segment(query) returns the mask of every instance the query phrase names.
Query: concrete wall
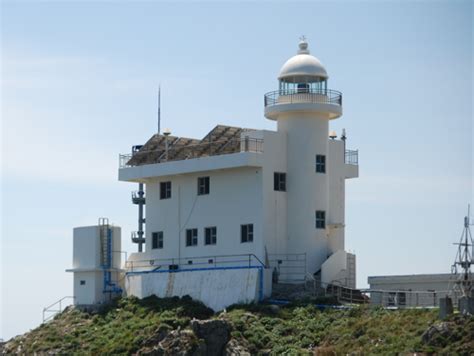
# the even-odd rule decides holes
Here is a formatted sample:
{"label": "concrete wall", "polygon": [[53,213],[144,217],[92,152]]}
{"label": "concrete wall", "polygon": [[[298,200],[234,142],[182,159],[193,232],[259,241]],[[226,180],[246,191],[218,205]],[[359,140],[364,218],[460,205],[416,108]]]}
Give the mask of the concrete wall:
{"label": "concrete wall", "polygon": [[287,170],[287,164],[286,135],[285,133],[266,131],[260,131],[264,140],[265,148],[263,160],[266,163],[263,165],[262,178],[263,212],[263,227],[264,243],[268,254],[282,254],[287,253],[288,230],[287,226],[287,192],[277,191],[274,190],[274,172],[287,173],[287,185],[289,179],[295,179]]}
{"label": "concrete wall", "polygon": [[[199,270],[175,272],[126,274],[126,287],[127,295],[132,295],[142,298],[152,295],[160,297],[183,296],[188,295],[197,300],[201,301],[209,307],[216,311],[221,310],[233,304],[257,302],[259,299],[260,289],[263,284],[264,289],[264,295],[269,296],[271,293],[271,284],[265,282],[265,279],[271,281],[271,271],[256,268],[250,269],[245,268],[241,269]],[[261,282],[262,275],[264,279]]]}
{"label": "concrete wall", "polygon": [[[165,258],[190,258],[198,256],[210,256],[236,254],[256,254],[260,259],[264,259],[264,247],[262,225],[262,169],[258,167],[246,167],[237,169],[216,170],[151,179],[146,183],[146,253],[143,257],[156,259]],[[254,224],[254,235],[253,242],[241,243],[240,229],[242,224]],[[217,245],[204,245],[204,227],[217,227]],[[210,193],[206,195],[197,195],[197,179],[204,176],[210,176]],[[151,240],[152,232],[163,231],[164,237],[164,244],[163,249],[151,249]],[[198,228],[198,246],[186,247],[186,229]],[[160,199],[160,182],[172,181],[172,195],[170,199]]]}
{"label": "concrete wall", "polygon": [[315,214],[316,210],[326,211],[326,221],[329,209],[328,204],[328,174],[315,172],[315,161],[316,155],[325,155],[328,161],[328,120],[325,114],[297,112],[289,112],[278,117],[278,131],[287,135],[287,169],[289,173],[287,185],[288,215],[288,253],[307,253],[307,272],[313,273],[319,270],[322,264],[326,259],[328,254],[327,233],[326,229],[315,229]]}
{"label": "concrete wall", "polygon": [[[99,226],[93,226],[77,227],[73,229],[73,269],[92,269],[101,267],[100,258],[101,249],[100,244]],[[109,226],[112,230],[112,266],[115,268],[121,268],[121,262],[122,254],[118,251],[121,251],[121,228],[117,226]]]}

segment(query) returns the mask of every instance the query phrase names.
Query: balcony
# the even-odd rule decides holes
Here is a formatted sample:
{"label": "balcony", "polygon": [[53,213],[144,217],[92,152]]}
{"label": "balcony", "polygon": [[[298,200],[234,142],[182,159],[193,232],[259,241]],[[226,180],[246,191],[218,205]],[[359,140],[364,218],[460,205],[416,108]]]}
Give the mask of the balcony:
{"label": "balcony", "polygon": [[345,164],[358,166],[358,150],[345,150]]}
{"label": "balcony", "polygon": [[190,159],[244,152],[255,152],[259,153],[263,152],[263,139],[251,138],[247,136],[228,140],[224,139],[215,141],[203,142],[187,145],[181,145],[170,142],[168,148],[160,146],[158,149],[150,150],[143,150],[129,154],[121,154],[119,157],[119,169],[144,165],[186,160]]}
{"label": "balcony", "polygon": [[300,103],[334,104],[335,105],[342,106],[342,93],[334,90],[315,88],[304,88],[302,89],[297,89],[279,90],[267,93],[264,97],[264,101],[265,107],[279,104]]}
{"label": "balcony", "polygon": [[316,88],[306,87],[308,88],[283,89],[267,93],[264,97],[265,115],[268,119],[276,120],[281,113],[294,111],[317,112],[322,112],[328,114],[329,118],[333,119],[342,115],[342,94],[338,91],[321,88]]}

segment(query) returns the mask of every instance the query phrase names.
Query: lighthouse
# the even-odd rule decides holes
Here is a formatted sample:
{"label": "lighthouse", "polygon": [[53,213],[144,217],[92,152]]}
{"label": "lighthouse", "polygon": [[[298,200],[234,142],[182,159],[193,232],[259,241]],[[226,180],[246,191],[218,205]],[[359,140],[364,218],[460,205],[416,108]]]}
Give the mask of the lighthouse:
{"label": "lighthouse", "polygon": [[324,288],[332,285],[355,288],[355,255],[345,251],[345,181],[358,176],[358,152],[346,149],[346,135],[329,134],[330,121],[342,116],[342,93],[328,88],[328,74],[321,62],[311,54],[306,39],[302,37],[297,53],[283,65],[278,76],[278,90],[264,94],[264,117],[276,122],[276,130],[255,129],[218,124],[202,138],[181,137],[165,133],[155,133],[143,144],[133,146],[131,152],[119,156],[119,180],[140,185],[143,197],[140,203],[146,204],[145,215],[138,218],[147,225],[139,240],[132,232],[132,242],[138,243],[138,252],[129,254],[125,265],[124,292],[141,298],[154,294],[161,296],[192,296],[218,311],[234,303],[255,302],[271,296],[273,288],[312,281]]}
{"label": "lighthouse", "polygon": [[[354,171],[347,174],[347,163],[345,147],[345,133],[341,140],[329,139],[329,121],[339,118],[342,114],[342,93],[328,88],[328,74],[320,60],[310,54],[307,40],[302,36],[296,55],[287,60],[282,67],[278,76],[279,90],[265,94],[265,118],[276,121],[278,131],[286,137],[286,149],[288,178],[287,183],[287,253],[306,253],[307,272],[314,273],[320,272],[322,265],[334,254],[339,253],[339,265],[346,263],[348,258],[344,254],[344,207],[345,179],[358,176],[357,165],[348,165]],[[349,263],[353,263],[355,268],[355,256],[349,256]]]}

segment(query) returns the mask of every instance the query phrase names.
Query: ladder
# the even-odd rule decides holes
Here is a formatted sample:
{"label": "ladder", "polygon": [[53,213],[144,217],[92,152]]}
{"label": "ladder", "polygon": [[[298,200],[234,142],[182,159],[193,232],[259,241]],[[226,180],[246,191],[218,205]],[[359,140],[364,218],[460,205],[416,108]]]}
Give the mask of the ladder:
{"label": "ladder", "polygon": [[100,256],[101,266],[104,268],[111,268],[111,231],[109,226],[109,222],[108,218],[99,218],[99,230],[101,251]]}

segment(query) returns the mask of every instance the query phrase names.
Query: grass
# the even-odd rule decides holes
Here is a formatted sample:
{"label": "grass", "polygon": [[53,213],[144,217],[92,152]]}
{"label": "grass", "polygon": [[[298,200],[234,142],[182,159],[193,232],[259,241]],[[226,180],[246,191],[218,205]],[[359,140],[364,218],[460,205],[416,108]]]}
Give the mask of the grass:
{"label": "grass", "polygon": [[278,355],[312,354],[316,348],[324,354],[404,354],[417,352],[451,354],[469,354],[474,348],[474,318],[452,317],[449,322],[454,331],[449,337],[438,336],[429,344],[422,343],[421,334],[437,321],[437,310],[387,310],[379,308],[362,307],[346,310],[320,309],[313,304],[298,304],[279,307],[264,305],[237,305],[218,315],[202,304],[187,298],[164,298],[149,297],[142,300],[134,298],[125,298],[118,300],[97,314],[90,314],[73,309],[69,309],[21,338],[10,341],[14,350],[21,344],[23,353],[28,354],[51,351],[63,354],[129,354],[137,352],[148,340],[161,331],[188,327],[192,318],[203,319],[218,317],[226,319],[232,326],[232,337],[254,354],[259,355],[267,354]]}

